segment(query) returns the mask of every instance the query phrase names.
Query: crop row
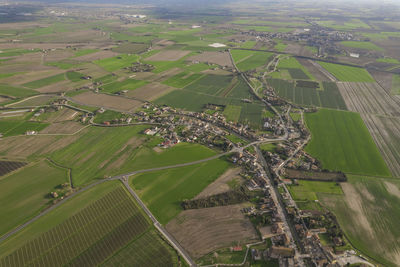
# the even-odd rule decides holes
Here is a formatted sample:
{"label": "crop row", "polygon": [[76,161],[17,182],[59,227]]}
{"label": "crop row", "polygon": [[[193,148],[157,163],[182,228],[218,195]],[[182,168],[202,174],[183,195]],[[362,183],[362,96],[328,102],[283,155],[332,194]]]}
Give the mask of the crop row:
{"label": "crop row", "polygon": [[133,242],[124,249],[109,260],[103,266],[170,266],[177,266],[171,254],[172,250],[167,247],[164,243],[153,231],[149,231]]}
{"label": "crop row", "polygon": [[11,254],[0,261],[0,266],[21,266],[31,264],[41,266],[53,266],[66,264],[86,250],[129,219],[136,222],[138,230],[147,228],[148,224],[145,219],[123,189],[119,188],[100,199],[69,218],[49,231],[30,241],[20,248],[16,250]]}

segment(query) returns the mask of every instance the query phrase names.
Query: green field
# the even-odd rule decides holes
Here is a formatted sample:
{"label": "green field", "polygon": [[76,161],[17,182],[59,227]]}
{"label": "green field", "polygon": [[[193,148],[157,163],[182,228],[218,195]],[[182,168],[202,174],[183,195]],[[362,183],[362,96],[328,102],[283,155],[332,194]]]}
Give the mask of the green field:
{"label": "green field", "polygon": [[203,146],[196,144],[181,143],[159,153],[153,150],[154,146],[162,142],[159,138],[145,136],[139,133],[149,127],[143,126],[134,126],[130,127],[104,128],[100,127],[92,128],[72,144],[64,148],[53,153],[51,157],[54,161],[64,166],[69,166],[72,170],[72,177],[74,185],[78,186],[109,175],[113,175],[130,172],[130,171],[170,165],[181,163],[189,162],[215,155],[215,152]]}
{"label": "green field", "polygon": [[343,194],[341,187],[335,182],[310,181],[298,180],[299,185],[294,185],[288,186],[294,200],[299,201],[308,201],[308,200],[312,201],[318,199],[317,195],[318,193],[331,194],[339,194],[339,195]]}
{"label": "green field", "polygon": [[400,231],[398,225],[400,218],[400,184],[397,179],[386,179],[378,177],[372,177],[348,175],[348,185],[344,185],[349,189],[345,191],[345,195],[327,195],[323,194],[319,195],[320,202],[334,212],[349,241],[364,255],[368,255],[380,263],[384,266],[397,266],[398,251],[400,248]]}
{"label": "green field", "polygon": [[171,77],[164,81],[162,83],[166,85],[178,88],[182,88],[190,84],[199,79],[204,75],[202,74],[192,73],[188,71],[183,71],[183,72]]}
{"label": "green field", "polygon": [[0,120],[0,125],[1,133],[2,133],[4,137],[11,136],[19,135],[23,135],[28,131],[34,131],[38,132],[42,130],[48,126],[49,124],[45,123],[26,121],[22,120],[18,120],[2,119],[4,120]]}
{"label": "green field", "polygon": [[85,76],[81,73],[73,71],[68,71],[66,74],[67,79],[68,79],[73,82],[77,82],[82,81],[82,77]]}
{"label": "green field", "polygon": [[246,71],[254,69],[268,64],[268,62],[272,55],[272,53],[266,52],[255,51],[247,50],[231,50],[231,53],[234,60],[238,69],[241,71]]}
{"label": "green field", "polygon": [[375,82],[375,81],[372,77],[365,69],[356,67],[342,65],[338,64],[324,62],[320,62],[318,63],[333,75],[339,80],[341,81],[354,82]]}
{"label": "green field", "polygon": [[147,50],[149,46],[147,45],[149,44],[137,43],[124,43],[112,49],[112,50],[119,53],[134,54],[143,52]]}
{"label": "green field", "polygon": [[51,199],[46,195],[55,190],[55,187],[68,181],[67,175],[67,171],[51,165],[46,161],[40,161],[17,171],[5,177],[0,180],[0,211],[2,215],[2,219],[0,222],[0,235],[4,234],[34,215],[48,205]]}
{"label": "green field", "polygon": [[189,85],[185,87],[185,90],[211,95],[219,95],[231,84],[233,77],[229,75],[205,75],[199,79]]}
{"label": "green field", "polygon": [[359,28],[364,29],[369,29],[370,27],[369,25],[365,23],[358,19],[350,19],[352,20],[344,21],[338,21],[328,20],[322,21],[324,20],[319,21],[315,21],[321,26],[331,28],[338,30],[346,31],[350,30],[359,29]]}
{"label": "green field", "polygon": [[336,109],[347,110],[346,105],[342,97],[336,84],[332,82],[323,82],[322,84],[323,90],[317,89],[316,88],[298,87],[292,82],[280,79],[267,79],[268,83],[275,89],[278,95],[294,103],[302,105],[322,107]]}
{"label": "green field", "polygon": [[95,64],[110,72],[111,72],[127,67],[131,66],[131,64],[137,62],[140,56],[136,55],[131,55],[123,54],[115,57],[102,59],[94,61]]}
{"label": "green field", "polygon": [[380,62],[392,64],[400,64],[400,61],[398,59],[392,58],[380,58],[375,61]]}
{"label": "green field", "polygon": [[21,98],[31,96],[39,93],[36,92],[36,91],[28,89],[17,87],[5,84],[0,84],[0,95],[13,96],[11,97]]}
{"label": "green field", "polygon": [[347,47],[363,49],[367,50],[382,51],[384,50],[382,48],[378,46],[373,43],[369,42],[348,41],[347,41],[343,41],[339,43]]}
{"label": "green field", "polygon": [[123,188],[119,187],[98,200],[79,210],[67,219],[49,230],[26,243],[21,247],[16,249],[12,254],[2,259],[2,263],[9,262],[14,266],[21,266],[27,263],[39,263],[45,266],[51,266],[69,264],[75,266],[97,265],[102,263],[115,253],[126,245],[129,241],[142,235],[149,229],[150,225],[149,221]]}
{"label": "green field", "polygon": [[392,77],[392,88],[391,90],[393,94],[399,95],[400,93],[400,75],[396,74],[393,74]]}
{"label": "green field", "polygon": [[144,233],[137,239],[136,239],[100,266],[147,266],[151,267],[166,266],[178,266],[178,258],[175,251],[162,240],[158,235],[155,230]]}
{"label": "green field", "polygon": [[359,114],[350,112],[322,109],[315,113],[305,113],[306,123],[311,132],[312,138],[305,150],[322,162],[323,168],[357,174],[391,176],[390,172],[387,167],[368,130],[364,124]]}
{"label": "green field", "polygon": [[218,159],[190,166],[159,171],[141,174],[134,176],[131,181],[133,188],[137,191],[141,198],[156,217],[162,224],[166,224],[173,218],[179,214],[182,210],[180,203],[186,199],[191,199],[201,192],[206,186],[222,175],[229,166],[228,162]]}
{"label": "green field", "polygon": [[125,90],[134,90],[145,85],[149,83],[148,81],[138,80],[127,78],[129,79],[127,79],[123,81],[117,81],[109,83],[105,85],[101,86],[102,90],[102,92],[114,93]]}
{"label": "green field", "polygon": [[158,104],[166,104],[174,107],[192,111],[202,111],[205,105],[210,103],[220,105],[226,105],[241,106],[241,111],[240,115],[239,120],[242,123],[248,124],[256,128],[260,128],[262,124],[262,117],[264,106],[259,102],[255,101],[252,103],[245,103],[239,99],[231,98],[229,97],[241,94],[246,94],[246,96],[250,95],[248,88],[244,91],[238,87],[234,95],[232,91],[228,97],[220,97],[197,93],[186,90],[176,90],[169,93],[159,98],[155,102]]}
{"label": "green field", "polygon": [[65,80],[65,74],[63,73],[61,73],[59,74],[41,79],[27,83],[23,84],[23,86],[33,89],[35,89],[49,85]]}
{"label": "green field", "polygon": [[226,118],[229,121],[238,122],[240,117],[241,109],[243,107],[239,106],[229,105],[227,106],[226,106],[223,112],[223,114]]}
{"label": "green field", "polygon": [[100,51],[96,49],[82,49],[75,52],[75,57],[78,57],[93,53]]}
{"label": "green field", "polygon": [[[281,72],[283,69],[283,71],[287,70],[289,73],[291,78],[294,79],[303,79],[307,80],[308,79],[315,80],[315,79],[309,71],[302,65],[298,62],[296,58],[292,57],[281,57],[279,61],[278,68]],[[276,72],[272,73],[273,77],[280,78],[286,78],[283,76],[278,72],[279,73]]]}

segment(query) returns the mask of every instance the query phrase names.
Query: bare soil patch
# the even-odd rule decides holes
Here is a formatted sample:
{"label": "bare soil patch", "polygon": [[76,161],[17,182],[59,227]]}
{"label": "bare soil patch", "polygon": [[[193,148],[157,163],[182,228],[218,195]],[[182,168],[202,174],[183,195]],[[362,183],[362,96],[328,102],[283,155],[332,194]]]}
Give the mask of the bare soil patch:
{"label": "bare soil patch", "polygon": [[102,51],[101,51],[89,54],[74,58],[75,60],[82,61],[92,61],[106,58],[113,57],[118,55],[119,54],[110,50],[104,50]]}
{"label": "bare soil patch", "polygon": [[47,61],[58,61],[69,58],[75,55],[71,51],[59,50],[54,50],[56,51],[51,51],[47,52],[45,56],[44,55],[44,60]]}
{"label": "bare soil patch", "polygon": [[347,205],[353,212],[355,220],[357,221],[359,225],[358,226],[363,228],[365,232],[365,234],[371,237],[372,238],[374,237],[375,233],[368,220],[368,216],[367,215],[363,210],[362,201],[362,197],[357,191],[352,184],[348,183],[342,183],[340,184],[344,193],[345,201]]}
{"label": "bare soil patch", "polygon": [[127,96],[132,97],[142,100],[151,101],[156,99],[176,89],[160,83],[153,82],[153,83],[148,84],[137,89],[136,90],[128,91]]}
{"label": "bare soil patch", "polygon": [[7,105],[7,106],[14,107],[22,107],[39,106],[44,105],[48,103],[53,99],[56,97],[52,95],[37,95],[39,96],[34,96],[18,102]]}
{"label": "bare soil patch", "polygon": [[216,64],[222,66],[227,66],[231,67],[233,66],[228,52],[203,52],[203,53],[188,58],[188,60]]}
{"label": "bare soil patch", "polygon": [[71,121],[67,121],[69,122],[61,122],[53,123],[40,132],[40,134],[72,134],[85,127],[85,126],[77,122]]}
{"label": "bare soil patch", "polygon": [[239,204],[237,205],[189,210],[185,210],[176,218],[166,225],[167,229],[188,252],[193,258],[198,258],[218,249],[231,246],[233,242],[248,243],[258,240],[257,234],[249,219],[242,214],[241,209],[247,204]]}
{"label": "bare soil patch", "polygon": [[[22,136],[10,137],[0,140],[0,153],[3,153],[7,155],[7,157],[19,159],[24,159],[32,155],[37,156],[53,152],[59,149],[63,148],[77,140],[80,136],[80,134],[75,135],[61,137],[57,136]],[[86,132],[83,130],[81,133]]]}
{"label": "bare soil patch", "polygon": [[389,93],[391,93],[392,85],[392,75],[391,73],[383,72],[372,70],[368,70],[369,72],[376,81],[381,86]]}
{"label": "bare soil patch", "polygon": [[146,59],[148,61],[175,61],[180,59],[190,53],[190,51],[178,50],[164,50],[166,51],[162,51]]}
{"label": "bare soil patch", "polygon": [[[62,70],[58,70],[51,68],[53,70],[47,69],[48,70],[43,70],[33,71],[28,73],[20,74],[4,79],[3,78],[1,82],[8,83],[15,85],[19,85],[27,83],[33,81],[48,77],[59,74],[65,72]],[[18,71],[22,71],[22,68],[21,70]]]}
{"label": "bare soil patch", "polygon": [[388,192],[394,196],[398,197],[399,199],[400,197],[400,190],[397,185],[394,184],[387,181],[384,182],[384,183]]}
{"label": "bare soil patch", "polygon": [[84,105],[100,107],[105,107],[103,108],[124,112],[129,111],[133,111],[139,107],[143,104],[139,101],[122,97],[103,94],[90,92],[86,92],[73,97],[73,99],[76,103]]}
{"label": "bare soil patch", "polygon": [[389,168],[394,176],[400,177],[400,118],[393,118],[389,117],[372,115],[368,114],[361,114],[361,116],[375,142],[377,145],[386,163]]}
{"label": "bare soil patch", "polygon": [[241,169],[239,168],[232,168],[230,169],[229,169],[216,180],[212,183],[207,186],[201,193],[197,195],[194,199],[199,199],[209,197],[209,196],[217,194],[226,192],[232,189],[230,187],[227,183],[235,179],[241,180],[243,179],[239,176]]}
{"label": "bare soil patch", "polygon": [[351,111],[359,112],[360,113],[377,114],[393,116],[400,116],[400,103],[397,99],[393,97],[387,92],[377,83],[346,82],[338,82],[337,84],[340,92],[344,99],[347,107]]}
{"label": "bare soil patch", "polygon": [[72,88],[71,82],[69,81],[63,81],[41,87],[37,89],[34,90],[37,91],[41,93],[54,93],[65,92]]}

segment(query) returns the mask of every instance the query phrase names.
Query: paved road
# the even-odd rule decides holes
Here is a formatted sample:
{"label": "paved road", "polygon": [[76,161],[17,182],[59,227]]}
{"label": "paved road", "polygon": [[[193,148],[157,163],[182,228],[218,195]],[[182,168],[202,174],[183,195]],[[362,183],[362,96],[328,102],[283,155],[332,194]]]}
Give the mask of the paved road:
{"label": "paved road", "polygon": [[190,256],[173,236],[169,234],[165,228],[161,225],[151,212],[129,185],[127,179],[123,178],[121,180],[126,188],[139,204],[152,221],[154,225],[158,230],[168,241],[178,252],[185,260],[190,266],[196,266],[195,262],[194,262]]}

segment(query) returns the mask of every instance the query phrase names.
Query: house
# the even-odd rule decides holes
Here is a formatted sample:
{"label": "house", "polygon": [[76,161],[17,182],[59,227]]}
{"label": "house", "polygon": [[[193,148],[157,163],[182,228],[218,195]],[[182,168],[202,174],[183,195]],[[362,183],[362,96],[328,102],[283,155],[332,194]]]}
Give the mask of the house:
{"label": "house", "polygon": [[38,133],[35,131],[28,131],[24,134],[29,135],[35,135]]}
{"label": "house", "polygon": [[277,259],[281,257],[286,258],[294,257],[295,253],[295,250],[292,248],[277,246],[272,246],[268,251],[268,257],[273,259]]}
{"label": "house", "polygon": [[231,248],[231,251],[238,252],[243,250],[242,246],[235,246]]}

